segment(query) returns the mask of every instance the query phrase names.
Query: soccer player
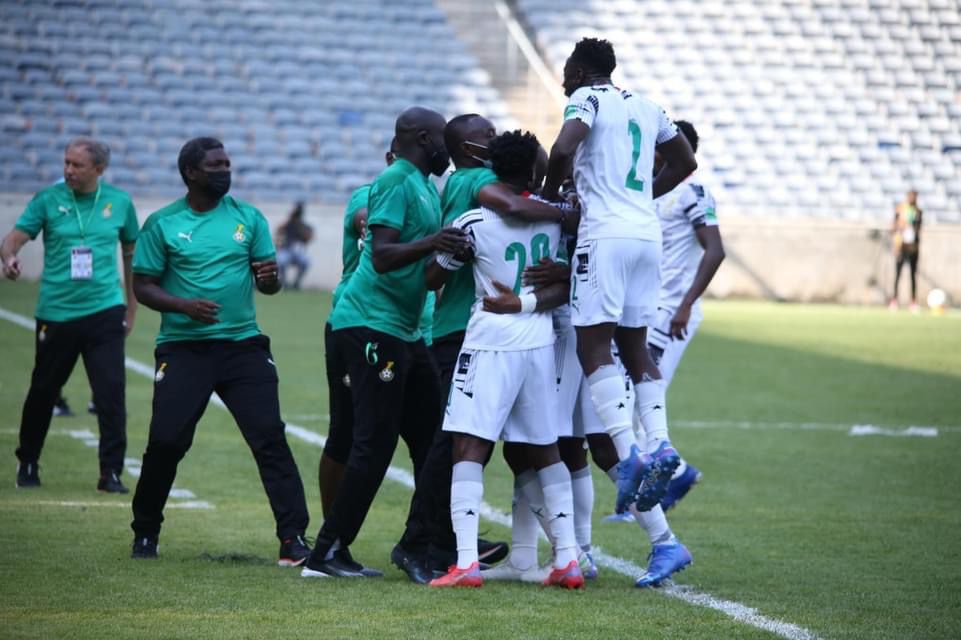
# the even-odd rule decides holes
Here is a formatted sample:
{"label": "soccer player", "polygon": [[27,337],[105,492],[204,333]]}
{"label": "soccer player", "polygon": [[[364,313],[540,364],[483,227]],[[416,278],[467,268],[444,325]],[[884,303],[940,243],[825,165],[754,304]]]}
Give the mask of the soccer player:
{"label": "soccer player", "polygon": [[[564,216],[557,208],[526,198],[500,182],[491,168],[488,145],[496,134],[494,126],[488,119],[476,114],[465,114],[454,117],[447,123],[444,133],[445,144],[456,170],[448,177],[441,200],[444,225],[449,225],[462,214],[479,206],[485,206],[504,215],[530,220],[558,221]],[[443,290],[434,312],[432,353],[440,370],[442,397],[448,397],[452,377],[475,299],[474,275],[469,268],[456,271],[439,271],[438,276],[443,283]],[[431,485],[435,490],[429,497],[429,512],[433,515],[430,530],[431,541],[426,564],[432,572],[443,574],[452,563],[455,555],[455,542],[449,514],[451,461],[451,434],[439,430],[425,466],[433,476],[445,478]],[[480,540],[481,552],[480,562],[495,563],[506,555],[507,544]],[[406,569],[414,559],[408,549],[398,548],[391,554],[396,564]]]}
{"label": "soccer player", "polygon": [[[586,38],[578,42],[564,67],[564,90],[569,99],[564,124],[552,149],[543,197],[553,200],[572,166],[582,210],[574,259],[570,300],[579,361],[588,380],[592,402],[615,447],[619,459],[616,510],[622,513],[634,501],[642,511],[658,503],[680,458],[668,440],[664,386],[646,348],[646,327],[655,322],[661,235],[652,199],[671,190],[697,167],[689,144],[659,106],[643,98],[615,88],[609,78],[617,63],[612,46],[605,40]],[[633,429],[631,408],[625,400],[623,380],[611,354],[611,340],[616,340],[624,364],[635,387],[634,403],[648,433],[647,454],[639,450]],[[655,147],[666,162],[652,182],[647,178],[652,174]]]}
{"label": "soccer player", "polygon": [[[665,388],[669,386],[685,350],[693,338],[703,318],[700,299],[725,257],[723,244],[717,221],[715,200],[708,188],[692,175],[670,192],[657,199],[655,203],[663,234],[661,276],[657,321],[648,334],[648,349],[662,376]],[[700,471],[682,459],[660,503],[665,512],[675,506],[701,477]],[[699,137],[693,125],[679,119],[675,124],[697,153]],[[658,153],[655,159],[655,171],[660,169],[661,159]]]}
{"label": "soccer player", "polygon": [[145,223],[133,264],[135,293],[142,303],[162,314],[157,342],[153,409],[146,451],[133,502],[133,558],[156,558],[164,506],[175,478],[177,466],[190,447],[198,423],[214,391],[228,407],[253,454],[276,521],[276,534],[280,541],[279,564],[284,567],[301,565],[311,552],[303,537],[309,519],[301,478],[287,442],[279,406],[277,373],[268,338],[259,331],[255,316],[254,289],[271,296],[281,289],[269,228],[263,215],[249,204],[228,195],[231,180],[230,159],[220,140],[204,137],[189,140],[179,152],[178,166],[188,194],[151,215]]}
{"label": "soccer player", "polygon": [[438,373],[422,337],[419,325],[427,290],[421,274],[427,257],[435,251],[460,252],[467,244],[462,230],[442,229],[439,195],[427,176],[443,174],[450,160],[442,139],[445,120],[439,113],[415,106],[401,113],[395,124],[397,160],[374,180],[368,197],[368,236],[356,270],[343,290],[329,320],[347,366],[353,403],[354,421],[351,448],[339,491],[319,532],[315,548],[301,575],[305,577],[364,577],[378,573],[354,562],[347,549],[357,536],[388,467],[400,435],[410,450],[417,484],[408,523],[421,514],[413,512],[425,482],[432,482],[421,471],[442,412]]}
{"label": "soccer player", "polygon": [[[133,327],[137,305],[132,289],[131,262],[139,228],[136,213],[130,195],[99,179],[109,164],[110,152],[105,144],[89,138],[77,138],[67,145],[64,156],[64,180],[37,193],[0,246],[0,259],[5,277],[15,281],[22,273],[18,254],[24,245],[43,231],[44,263],[36,315],[35,363],[20,423],[16,487],[40,487],[38,462],[60,392],[81,355],[98,409],[100,478],[96,490],[111,493],[128,493],[120,479],[126,447],[124,340]],[[122,251],[124,278],[121,284],[116,257],[118,241]]]}
{"label": "soccer player", "polygon": [[[476,285],[475,303],[457,362],[443,428],[453,434],[454,461],[451,488],[451,519],[457,542],[457,561],[447,574],[430,582],[433,587],[474,587],[483,585],[478,559],[477,535],[483,488],[483,468],[497,439],[523,444],[541,483],[555,546],[554,568],[543,584],[581,589],[584,581],[578,566],[573,527],[570,474],[559,458],[553,421],[544,419],[543,411],[554,400],[553,369],[553,328],[549,308],[564,301],[564,291],[552,301],[540,297],[521,283],[521,275],[529,260],[536,264],[542,256],[554,256],[560,240],[560,226],[549,222],[524,223],[482,208],[466,212],[455,220],[452,227],[464,230],[472,240],[473,268]],[[501,183],[510,186],[518,195],[528,188],[539,145],[533,134],[505,133],[489,143],[493,168]],[[497,314],[483,308],[483,297],[497,295],[506,288],[519,295],[520,314]],[[458,270],[465,262],[450,253],[442,253],[427,268],[428,285],[437,287],[439,279],[431,276],[439,268]]]}

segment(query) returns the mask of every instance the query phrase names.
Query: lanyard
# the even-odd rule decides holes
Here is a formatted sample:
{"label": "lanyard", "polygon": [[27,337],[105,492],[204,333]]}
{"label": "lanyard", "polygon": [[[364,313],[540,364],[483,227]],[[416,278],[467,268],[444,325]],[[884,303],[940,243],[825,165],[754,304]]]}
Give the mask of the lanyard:
{"label": "lanyard", "polygon": [[[73,191],[71,188],[70,192],[80,231],[82,241],[85,241],[85,224],[82,220],[80,210]],[[89,223],[97,207],[101,191],[101,186],[99,183],[98,185],[92,209],[90,211],[87,217],[87,223]]]}

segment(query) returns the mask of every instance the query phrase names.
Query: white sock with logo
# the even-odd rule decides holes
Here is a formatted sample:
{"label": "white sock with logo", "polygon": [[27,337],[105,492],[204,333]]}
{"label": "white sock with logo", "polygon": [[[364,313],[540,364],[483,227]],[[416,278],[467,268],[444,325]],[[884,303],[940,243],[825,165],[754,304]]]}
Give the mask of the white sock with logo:
{"label": "white sock with logo", "polygon": [[479,510],[483,495],[483,467],[480,463],[463,461],[454,464],[452,474],[451,497],[451,518],[457,545],[457,567],[461,569],[469,568],[473,563],[478,561],[477,541],[479,526]]}
{"label": "white sock with logo", "polygon": [[646,434],[646,451],[653,452],[664,441],[668,439],[668,431],[665,392],[665,386],[662,380],[646,380],[635,384],[635,409]]}
{"label": "white sock with logo", "polygon": [[537,477],[535,471],[531,470],[523,473],[515,478],[514,489],[514,496],[512,504],[512,539],[510,555],[510,564],[519,569],[525,570],[535,567],[538,559],[537,554],[539,523],[531,510],[530,505],[522,485],[526,482],[531,482],[537,485]]}
{"label": "white sock with logo", "polygon": [[574,509],[574,524],[576,541],[582,551],[590,551],[592,539],[592,515],[594,499],[594,489],[590,466],[586,466],[571,473],[571,481]]}
{"label": "white sock with logo", "polygon": [[530,469],[517,476],[520,483],[520,488],[526,500],[531,514],[536,520],[545,534],[552,547],[554,545],[553,538],[545,505],[545,499],[541,484],[537,472],[532,469]]}
{"label": "white sock with logo", "polygon": [[614,443],[619,460],[627,459],[630,455],[631,446],[637,443],[632,426],[632,409],[628,403],[624,379],[618,368],[613,365],[602,365],[587,378],[593,404],[602,424]]}
{"label": "white sock with logo", "polygon": [[541,469],[537,473],[544,494],[545,506],[554,543],[554,568],[564,568],[572,561],[577,561],[577,544],[574,532],[574,508],[570,473],[563,463],[559,462]]}
{"label": "white sock with logo", "polygon": [[630,505],[630,511],[641,528],[645,530],[652,544],[661,544],[670,543],[676,540],[668,524],[664,512],[659,504],[647,512],[640,512],[636,510],[635,505]]}

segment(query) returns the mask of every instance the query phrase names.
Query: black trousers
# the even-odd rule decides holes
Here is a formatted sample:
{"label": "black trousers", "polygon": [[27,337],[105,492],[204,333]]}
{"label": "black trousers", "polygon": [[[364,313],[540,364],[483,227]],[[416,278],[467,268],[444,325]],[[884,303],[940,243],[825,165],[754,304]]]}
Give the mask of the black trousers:
{"label": "black trousers", "polygon": [[263,335],[239,341],[190,341],[161,343],[155,351],[156,371],[149,437],[133,502],[133,529],[137,537],[156,537],[163,521],[162,512],[175,478],[177,466],[191,446],[196,427],[205,410],[212,392],[216,391],[231,413],[254,456],[276,523],[276,535],[281,540],[305,533],[309,518],[302,482],[286,438],[278,400],[278,378],[269,347],[269,339]]}
{"label": "black trousers", "polygon": [[339,540],[342,546],[348,546],[355,540],[386,473],[399,438],[403,438],[408,447],[414,470],[416,488],[403,541],[427,546],[426,530],[419,492],[423,478],[421,471],[441,416],[441,400],[437,369],[423,340],[411,343],[384,333],[361,327],[333,331],[350,377],[354,421],[351,446],[340,491],[319,533],[315,554],[325,554],[334,541]]}
{"label": "black trousers", "polygon": [[916,300],[917,282],[916,278],[919,254],[917,245],[913,245],[907,248],[903,247],[898,252],[896,258],[894,289],[893,298],[896,300],[898,296],[899,282],[903,266],[907,263],[909,267],[911,290],[911,298],[912,302]]}
{"label": "black trousers", "polygon": [[17,455],[20,462],[38,462],[50,426],[53,408],[80,355],[90,382],[97,411],[100,434],[99,457],[101,471],[122,472],[126,445],[125,378],[124,361],[124,306],[118,305],[90,315],[66,322],[54,322],[37,318],[36,323],[35,346],[35,363],[31,378],[31,384],[23,406]]}
{"label": "black trousers", "polygon": [[349,457],[353,436],[353,427],[354,421],[353,404],[346,363],[342,349],[334,335],[331,325],[327,323],[325,327],[325,359],[328,388],[330,423],[324,450],[324,454],[336,462],[345,465]]}

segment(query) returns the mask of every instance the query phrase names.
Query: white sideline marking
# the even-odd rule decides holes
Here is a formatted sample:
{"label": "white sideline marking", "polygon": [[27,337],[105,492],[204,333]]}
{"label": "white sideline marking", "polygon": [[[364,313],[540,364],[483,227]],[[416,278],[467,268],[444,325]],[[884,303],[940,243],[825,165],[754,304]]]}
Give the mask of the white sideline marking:
{"label": "white sideline marking", "polygon": [[[717,598],[685,586],[667,586],[654,590],[659,593],[676,598],[693,605],[714,609],[737,621],[772,633],[788,640],[817,640],[818,636],[803,627],[761,615],[757,610],[742,604]],[[636,578],[644,573],[644,569],[627,560],[605,554],[599,547],[594,547],[595,562],[631,578]],[[322,435],[295,424],[286,424],[287,433],[305,442],[322,447],[327,439]],[[495,523],[511,527],[511,516],[484,502],[481,506],[481,516]],[[410,489],[414,489],[414,477],[409,471],[391,466],[387,472],[386,477],[405,486]],[[0,308],[0,317],[33,331],[36,327],[29,319]],[[152,380],[154,373],[153,368],[127,357],[126,367]],[[206,507],[188,506],[198,504],[209,504],[201,501],[169,504],[171,508],[178,504],[180,508],[212,508],[212,504]],[[214,393],[210,401],[222,408],[226,408],[221,399]],[[89,503],[96,506],[117,504],[121,506],[130,506],[124,503]],[[59,505],[82,506],[86,503],[53,503]]]}
{"label": "white sideline marking", "polygon": [[[927,434],[933,431],[933,436],[937,436],[941,432],[961,432],[961,425],[938,426],[898,425],[881,426],[877,425],[855,425],[839,423],[814,423],[780,422],[726,421],[695,421],[673,420],[669,422],[671,428],[718,429],[742,429],[820,431],[829,431],[848,432],[853,429],[863,427],[868,427],[881,430],[891,430],[903,428],[913,432],[899,435],[920,435],[924,437],[933,437]],[[851,433],[849,435],[868,435]]]}
{"label": "white sideline marking", "polygon": [[[91,507],[118,507],[131,508],[131,502],[110,502],[88,501],[64,501],[41,500],[24,503],[11,501],[0,503],[3,506],[45,506],[68,507],[84,508]],[[205,501],[184,501],[186,502],[171,503],[167,504],[165,508],[190,509],[213,509],[212,505]]]}
{"label": "white sideline marking", "polygon": [[938,436],[938,428],[932,427],[918,427],[914,426],[903,429],[896,429],[874,426],[876,425],[853,425],[848,433],[851,436],[865,436],[876,435],[902,437],[925,437],[929,438]]}
{"label": "white sideline marking", "polygon": [[[193,499],[197,496],[190,490],[173,487],[169,493],[169,498],[187,500],[187,502],[171,502],[167,506],[182,508],[213,509],[213,505],[206,501],[198,501]],[[89,447],[99,447],[98,437],[90,431],[91,430],[73,430],[66,432],[72,437],[82,441]],[[141,474],[141,462],[135,458],[128,457],[124,459],[124,467],[130,476],[139,478]],[[191,505],[186,507],[182,505]]]}

